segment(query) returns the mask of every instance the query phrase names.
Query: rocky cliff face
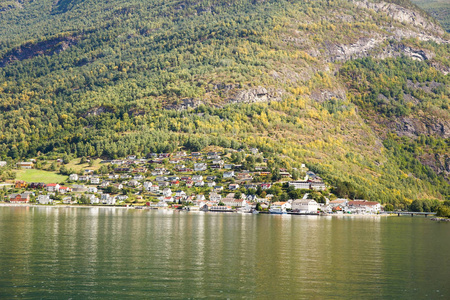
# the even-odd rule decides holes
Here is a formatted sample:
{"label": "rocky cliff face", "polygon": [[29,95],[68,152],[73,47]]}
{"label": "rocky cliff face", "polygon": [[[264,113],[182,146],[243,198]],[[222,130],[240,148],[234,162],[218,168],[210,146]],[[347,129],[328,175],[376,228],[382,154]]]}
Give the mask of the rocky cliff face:
{"label": "rocky cliff face", "polygon": [[277,101],[281,101],[284,91],[280,89],[267,88],[259,86],[259,87],[249,89],[240,91],[233,97],[229,99],[230,103],[253,103],[264,102]]}
{"label": "rocky cliff face", "polygon": [[362,1],[358,0],[353,2],[357,7],[365,9],[369,9],[374,11],[378,13],[384,13],[391,18],[400,22],[412,25],[416,28],[418,27],[430,33],[432,33],[431,38],[435,39],[435,35],[444,35],[444,30],[440,26],[426,18],[422,15],[414,11],[392,3],[382,2],[384,1],[373,2],[366,0]]}
{"label": "rocky cliff face", "polygon": [[402,117],[395,120],[388,124],[389,129],[390,128],[400,136],[405,136],[409,137],[414,138],[420,135],[430,135],[439,136],[443,138],[450,138],[450,121],[446,120],[439,119],[430,115],[429,117],[416,118],[410,117]]}
{"label": "rocky cliff face", "polygon": [[447,154],[434,154],[436,155],[430,154],[425,154],[418,158],[422,164],[430,167],[437,174],[443,175],[447,180],[450,180],[450,156]]}
{"label": "rocky cliff face", "polygon": [[14,49],[8,53],[2,58],[0,60],[0,68],[15,61],[20,61],[38,56],[46,55],[50,56],[61,52],[66,50],[72,46],[77,44],[79,37],[69,36],[61,36],[63,37],[58,37],[41,42],[35,43],[28,43]]}
{"label": "rocky cliff face", "polygon": [[[432,41],[441,44],[450,42],[444,36],[444,32],[441,27],[418,13],[395,4],[383,2],[371,2],[366,0],[364,1],[352,1],[358,8],[382,14],[405,25],[402,29],[396,26],[383,26],[384,32],[374,32],[366,36],[359,39],[355,42],[350,44],[340,43],[325,43],[326,62],[343,62],[349,60],[371,56],[383,59],[390,57],[397,57],[403,55],[419,60],[427,60],[434,57],[434,53],[423,49],[416,49],[406,46],[402,43],[402,39],[414,38],[423,41]],[[388,42],[394,40],[394,44]]]}

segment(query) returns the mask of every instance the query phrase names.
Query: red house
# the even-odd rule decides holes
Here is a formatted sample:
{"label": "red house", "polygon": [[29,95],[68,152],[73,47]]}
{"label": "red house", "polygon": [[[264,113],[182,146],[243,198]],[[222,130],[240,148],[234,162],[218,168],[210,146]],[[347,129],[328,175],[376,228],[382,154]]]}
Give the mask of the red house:
{"label": "red house", "polygon": [[10,202],[17,203],[28,203],[30,200],[30,193],[24,193],[20,194],[12,194],[8,196]]}

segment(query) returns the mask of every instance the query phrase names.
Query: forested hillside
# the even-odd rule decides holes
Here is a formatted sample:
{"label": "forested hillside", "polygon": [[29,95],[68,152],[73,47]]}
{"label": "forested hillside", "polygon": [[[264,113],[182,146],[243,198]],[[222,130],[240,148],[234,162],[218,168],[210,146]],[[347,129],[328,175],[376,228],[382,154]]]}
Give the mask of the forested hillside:
{"label": "forested hillside", "polygon": [[442,26],[445,30],[450,31],[450,1],[446,0],[412,0],[413,4],[414,3],[423,9],[428,12],[440,22]]}
{"label": "forested hillside", "polygon": [[402,205],[416,199],[449,199],[450,149],[450,51],[449,36],[432,17],[406,0],[375,1],[319,0],[226,1],[94,0],[13,0],[0,3],[0,158],[14,160],[40,156],[57,157],[63,155],[116,158],[131,154],[144,156],[150,152],[172,151],[179,147],[197,151],[211,144],[226,148],[257,147],[276,164],[291,169],[305,163],[333,186],[338,195],[370,199]]}

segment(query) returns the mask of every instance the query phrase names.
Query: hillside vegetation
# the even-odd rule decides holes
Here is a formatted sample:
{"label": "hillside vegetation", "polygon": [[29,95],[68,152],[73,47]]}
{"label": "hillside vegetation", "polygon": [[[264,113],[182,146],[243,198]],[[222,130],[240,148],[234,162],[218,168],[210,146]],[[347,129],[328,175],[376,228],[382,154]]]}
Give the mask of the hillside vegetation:
{"label": "hillside vegetation", "polygon": [[172,151],[180,147],[198,151],[211,144],[226,148],[257,147],[277,165],[292,169],[305,163],[324,178],[339,195],[389,202],[401,206],[415,199],[444,199],[450,197],[450,139],[449,96],[450,48],[448,34],[428,15],[407,1],[283,1],[222,1],[95,0],[29,1],[2,2],[0,11],[0,157],[18,159],[43,155],[57,158],[65,153],[80,157],[122,157],[128,154],[145,155],[150,152]]}
{"label": "hillside vegetation", "polygon": [[445,30],[450,31],[450,1],[446,0],[412,0],[412,2],[426,11],[440,22],[442,26]]}

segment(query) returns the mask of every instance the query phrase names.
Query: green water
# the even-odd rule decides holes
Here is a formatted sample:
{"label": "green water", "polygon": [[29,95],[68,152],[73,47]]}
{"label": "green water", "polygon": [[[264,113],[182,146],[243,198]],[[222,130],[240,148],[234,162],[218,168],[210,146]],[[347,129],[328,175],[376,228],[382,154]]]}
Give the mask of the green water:
{"label": "green water", "polygon": [[57,299],[125,299],[195,298],[308,299],[375,299],[379,298],[400,299],[450,299],[450,224],[433,222],[423,217],[371,217],[365,218],[234,214],[220,213],[192,213],[103,208],[0,207],[0,298]]}

